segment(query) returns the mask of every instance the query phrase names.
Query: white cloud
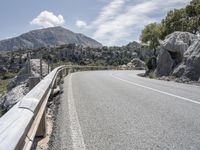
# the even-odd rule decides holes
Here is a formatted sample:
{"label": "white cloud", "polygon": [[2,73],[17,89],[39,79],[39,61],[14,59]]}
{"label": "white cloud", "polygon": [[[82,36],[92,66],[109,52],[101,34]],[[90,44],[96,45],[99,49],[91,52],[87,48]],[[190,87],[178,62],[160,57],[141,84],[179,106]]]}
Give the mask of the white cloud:
{"label": "white cloud", "polygon": [[49,27],[60,26],[64,25],[65,21],[62,15],[57,15],[59,16],[54,15],[53,12],[51,12],[44,10],[46,11],[43,11],[35,18],[30,22],[31,25],[35,25],[43,27],[46,27],[44,28]]}
{"label": "white cloud", "polygon": [[86,28],[87,27],[87,23],[86,22],[81,20],[77,20],[76,22],[76,26],[80,28]]}
{"label": "white cloud", "polygon": [[127,41],[128,39],[133,40],[138,40],[139,36],[139,32],[144,28],[144,26],[152,22],[156,22],[160,21],[160,17],[164,17],[169,10],[186,5],[190,0],[169,0],[165,2],[162,1],[164,0],[142,0],[137,2],[126,0],[112,0],[109,4],[104,7],[97,18],[89,24],[89,28],[94,30],[94,34],[93,37],[107,45],[119,44],[122,41]]}
{"label": "white cloud", "polygon": [[94,26],[109,20],[114,18],[120,11],[122,7],[125,3],[126,0],[112,0],[109,4],[104,7],[100,13],[100,15],[95,19],[96,20],[92,22],[93,27]]}

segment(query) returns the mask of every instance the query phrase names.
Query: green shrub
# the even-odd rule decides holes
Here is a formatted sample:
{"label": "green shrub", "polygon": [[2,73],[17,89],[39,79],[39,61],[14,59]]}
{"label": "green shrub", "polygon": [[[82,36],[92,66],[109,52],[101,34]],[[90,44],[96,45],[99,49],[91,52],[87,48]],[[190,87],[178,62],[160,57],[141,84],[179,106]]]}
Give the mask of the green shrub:
{"label": "green shrub", "polygon": [[147,67],[149,71],[150,73],[150,71],[154,71],[156,69],[157,65],[157,61],[156,57],[152,57],[148,59],[145,61]]}
{"label": "green shrub", "polygon": [[154,72],[150,72],[149,75],[148,75],[150,79],[155,79],[155,75]]}

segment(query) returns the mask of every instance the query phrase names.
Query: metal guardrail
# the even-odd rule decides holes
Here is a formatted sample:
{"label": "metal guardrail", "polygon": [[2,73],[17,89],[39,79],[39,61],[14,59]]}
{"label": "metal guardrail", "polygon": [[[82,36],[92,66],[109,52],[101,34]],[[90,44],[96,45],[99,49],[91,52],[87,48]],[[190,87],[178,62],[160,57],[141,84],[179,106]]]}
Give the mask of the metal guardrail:
{"label": "metal guardrail", "polygon": [[50,95],[58,80],[59,79],[68,73],[68,69],[72,70],[72,67],[74,71],[85,70],[95,70],[116,69],[112,67],[82,66],[61,66],[56,68],[51,72],[42,80],[25,96],[5,114],[0,118],[0,150],[26,149],[30,149],[34,140],[34,138],[36,134],[41,123],[42,117],[43,117],[45,113],[45,109]]}

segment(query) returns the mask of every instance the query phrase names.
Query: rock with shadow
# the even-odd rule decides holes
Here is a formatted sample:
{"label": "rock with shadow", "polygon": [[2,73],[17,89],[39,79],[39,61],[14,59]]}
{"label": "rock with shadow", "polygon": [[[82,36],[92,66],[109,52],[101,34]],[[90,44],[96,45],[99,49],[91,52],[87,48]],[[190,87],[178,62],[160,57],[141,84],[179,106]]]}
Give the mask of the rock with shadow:
{"label": "rock with shadow", "polygon": [[200,77],[200,41],[196,35],[186,32],[175,32],[167,36],[165,40],[161,42],[161,48],[160,53],[157,58],[157,67],[155,71],[155,73],[158,77],[165,76],[174,76],[178,78],[183,79],[185,82],[187,78],[187,80],[198,81]]}

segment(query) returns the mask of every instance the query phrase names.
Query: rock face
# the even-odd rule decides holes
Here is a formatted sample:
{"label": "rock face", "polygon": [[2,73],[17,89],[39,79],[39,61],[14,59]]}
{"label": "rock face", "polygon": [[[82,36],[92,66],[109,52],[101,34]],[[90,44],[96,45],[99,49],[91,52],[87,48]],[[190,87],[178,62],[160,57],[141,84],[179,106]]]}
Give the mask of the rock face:
{"label": "rock face", "polygon": [[168,76],[171,72],[173,67],[174,61],[171,56],[169,52],[165,50],[163,50],[163,52],[159,54],[157,64],[156,75],[160,77],[161,76]]}
{"label": "rock face", "polygon": [[91,47],[101,47],[102,45],[98,42],[82,34],[76,33],[73,32],[62,27],[50,27],[52,28],[47,28],[43,29],[35,30],[29,32],[21,35],[17,37],[8,39],[6,40],[0,41],[0,51],[10,51],[20,49],[25,49],[29,48],[32,49],[49,46],[51,45],[55,45],[70,44],[74,43],[78,45],[86,46]]}
{"label": "rock face", "polygon": [[197,40],[197,36],[195,36],[195,35],[188,32],[175,32],[171,34],[166,37],[166,39],[162,42],[161,46],[167,50],[173,52],[182,52],[186,51],[191,44],[196,40]]}
{"label": "rock face", "polygon": [[[29,75],[27,74],[28,72],[28,65],[25,66],[25,67],[21,69],[21,70],[15,78],[11,79],[8,85],[8,91],[6,95],[1,99],[0,100],[0,105],[2,105],[5,109],[9,109],[10,108],[19,101],[22,97],[28,93],[28,81]],[[40,60],[38,59],[31,59],[30,63],[31,65],[31,76],[37,77],[40,76]],[[42,62],[43,66],[42,65],[43,71],[43,75],[46,75],[48,72],[48,65],[44,62]]]}
{"label": "rock face", "polygon": [[166,38],[162,43],[161,41],[161,46],[163,50],[161,50],[159,55],[157,59],[158,67],[157,65],[156,74],[158,76],[164,76],[171,75],[175,76],[179,78],[187,79],[191,80],[198,81],[200,77],[200,41],[196,35],[186,32],[174,32],[166,37]]}
{"label": "rock face", "polygon": [[166,37],[164,41],[161,42],[161,48],[168,51],[168,53],[169,51],[172,57],[176,62],[174,63],[180,63],[183,59],[184,52],[187,51],[187,50],[194,42],[195,41],[197,40],[197,36],[196,36],[193,34],[186,32],[175,32],[171,34]]}
{"label": "rock face", "polygon": [[185,53],[184,56],[184,62],[183,62],[185,65],[185,71],[183,75],[189,78],[190,79],[198,81],[197,80],[199,79],[200,75],[200,40],[199,42],[198,40],[194,42],[188,49]]}

